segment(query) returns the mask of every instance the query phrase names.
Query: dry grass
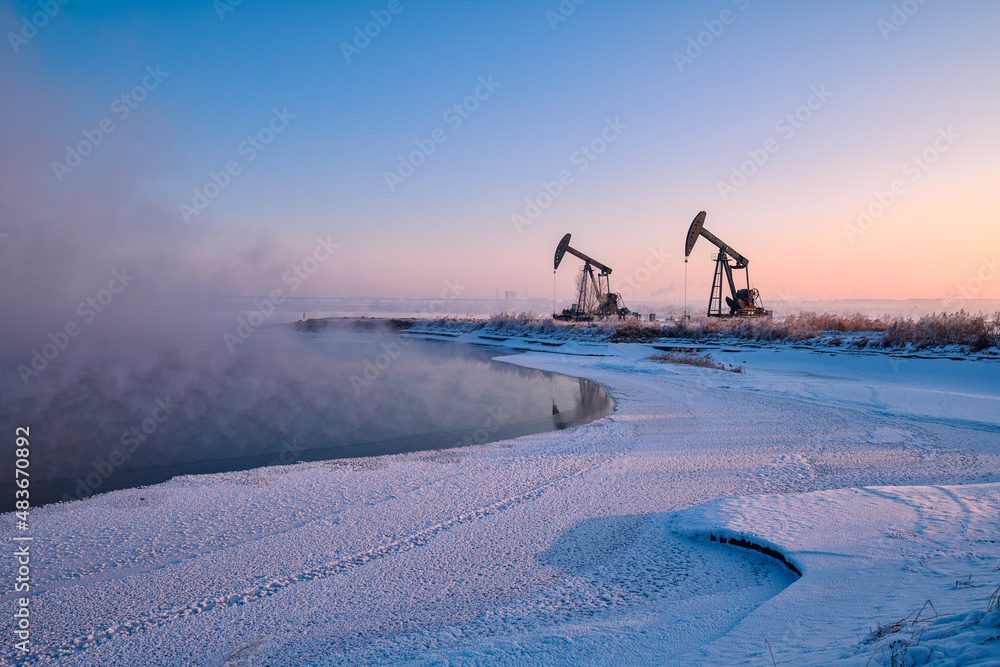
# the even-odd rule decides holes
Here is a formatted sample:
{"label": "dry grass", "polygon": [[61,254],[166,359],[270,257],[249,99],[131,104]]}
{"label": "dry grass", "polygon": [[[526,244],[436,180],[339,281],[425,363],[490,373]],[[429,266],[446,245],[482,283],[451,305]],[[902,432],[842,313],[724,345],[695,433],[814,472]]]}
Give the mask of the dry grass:
{"label": "dry grass", "polygon": [[727,319],[702,317],[678,321],[663,327],[661,336],[697,340],[713,337],[726,337],[755,341],[786,341],[795,342],[823,337],[832,346],[851,345],[858,348],[872,347],[895,348],[910,346],[920,349],[950,345],[962,345],[975,352],[1000,345],[1000,312],[991,317],[960,311],[956,313],[936,313],[918,318],[894,317],[871,318],[860,314],[846,315],[819,314],[808,312],[777,319],[765,318],[737,318]]}
{"label": "dry grass", "polygon": [[551,316],[544,316],[531,312],[514,314],[505,313],[494,315],[484,323],[483,328],[495,333],[513,336],[521,335],[554,337],[562,339],[579,338],[605,340],[614,335],[617,321],[605,319],[588,322],[574,322],[554,320]]}
{"label": "dry grass", "polygon": [[[1000,312],[991,318],[981,314],[971,314],[960,311],[952,314],[940,313],[923,316],[916,320],[903,317],[872,318],[858,314],[841,315],[802,313],[780,319],[760,318],[734,319],[702,318],[678,321],[674,327],[664,329],[664,336],[697,339],[715,335],[755,341],[785,340],[794,342],[836,333],[870,333],[872,336],[855,336],[851,343],[858,347],[903,347],[909,345],[919,348],[932,347],[954,344],[966,346],[972,351],[980,351],[1000,343]],[[835,345],[844,344],[840,337],[832,336],[829,341]]]}
{"label": "dry grass", "polygon": [[487,330],[506,335],[534,335],[565,339],[573,338],[622,342],[646,342],[666,338],[697,340],[724,338],[763,342],[772,341],[796,342],[819,339],[832,346],[848,346],[858,348],[898,348],[910,346],[919,349],[959,344],[975,352],[1000,345],[1000,312],[991,317],[960,311],[956,313],[936,313],[915,319],[897,316],[874,318],[859,314],[845,315],[806,312],[781,318],[716,318],[700,317],[671,321],[650,322],[637,318],[610,318],[586,322],[564,322],[534,313],[498,314],[485,321],[450,318],[421,322],[417,325],[465,331]]}
{"label": "dry grass", "polygon": [[[919,643],[923,633],[916,629],[918,623],[931,623],[939,616],[931,601],[927,600],[919,609],[904,618],[886,625],[877,624],[876,628],[870,631],[869,636],[861,642],[868,645],[875,643],[888,636],[897,634],[906,629],[913,630],[911,636],[904,638],[897,638],[879,646],[875,647],[866,665],[870,664],[877,652],[881,651],[884,659],[887,651],[889,660],[888,665],[892,667],[904,667],[906,655],[910,647]],[[934,616],[923,615],[928,606],[933,612]]]}
{"label": "dry grass", "polygon": [[725,371],[737,373],[743,373],[743,366],[734,367],[731,363],[728,367],[724,364],[713,360],[710,354],[700,355],[694,352],[660,352],[647,357],[648,360],[664,363],[674,363]]}
{"label": "dry grass", "polygon": [[[966,614],[940,616],[931,601],[927,600],[919,609],[904,618],[886,625],[878,624],[860,644],[865,645],[878,644],[873,650],[866,665],[870,665],[875,656],[881,652],[881,663],[890,667],[904,667],[907,663],[906,658],[910,649],[921,644],[926,630],[918,624],[945,623],[951,620],[957,621],[957,625],[947,626],[935,633],[938,637],[950,635],[960,630],[977,624],[977,620],[969,621]],[[987,615],[1000,607],[1000,584],[989,598],[986,609]],[[956,580],[956,586],[973,586],[970,576],[968,581]],[[892,637],[889,641],[878,645],[881,640]],[[998,637],[993,637],[985,641],[993,641]],[[902,636],[907,632],[910,636]],[[925,613],[929,606],[929,613]],[[1000,570],[1000,565],[995,570]]]}
{"label": "dry grass", "polygon": [[898,319],[891,321],[884,332],[883,344],[888,347],[902,346],[908,343],[918,346],[935,346],[945,344],[958,344],[967,346],[974,351],[979,351],[997,344],[997,330],[1000,313],[995,314],[992,321],[982,314],[972,315],[962,311],[952,314],[941,313],[925,316],[916,321],[909,319]]}
{"label": "dry grass", "polygon": [[859,314],[849,315],[833,315],[826,313],[819,315],[810,311],[796,315],[790,315],[780,319],[766,318],[733,318],[729,319],[701,317],[679,322],[677,328],[681,331],[706,334],[717,333],[727,334],[743,338],[762,340],[786,339],[800,337],[811,337],[819,332],[880,332],[886,330],[887,324],[886,320],[870,318]]}

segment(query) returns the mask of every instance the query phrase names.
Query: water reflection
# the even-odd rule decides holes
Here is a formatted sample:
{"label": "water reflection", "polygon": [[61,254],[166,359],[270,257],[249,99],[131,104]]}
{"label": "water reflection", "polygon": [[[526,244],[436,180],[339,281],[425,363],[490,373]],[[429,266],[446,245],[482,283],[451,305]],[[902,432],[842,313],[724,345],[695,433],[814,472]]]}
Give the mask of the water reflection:
{"label": "water reflection", "polygon": [[559,430],[591,421],[596,417],[592,416],[598,414],[604,416],[610,412],[609,405],[613,410],[613,405],[603,388],[596,384],[577,377],[578,388],[577,401],[567,412],[560,411],[553,395],[552,406],[553,424],[554,428]]}

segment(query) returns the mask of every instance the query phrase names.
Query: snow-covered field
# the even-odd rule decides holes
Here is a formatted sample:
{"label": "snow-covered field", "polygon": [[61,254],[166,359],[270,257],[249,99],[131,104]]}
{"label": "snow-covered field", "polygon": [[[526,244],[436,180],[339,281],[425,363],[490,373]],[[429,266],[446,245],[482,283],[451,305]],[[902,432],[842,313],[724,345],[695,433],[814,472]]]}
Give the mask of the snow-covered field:
{"label": "snow-covered field", "polygon": [[[990,602],[1000,576],[1000,362],[729,345],[710,351],[718,361],[744,366],[743,374],[649,361],[654,345],[568,342],[560,347],[514,339],[488,341],[500,347],[538,350],[506,360],[600,382],[618,402],[614,414],[581,427],[468,448],[176,478],[168,483],[32,510],[32,653],[20,656],[7,629],[1,664],[126,665],[554,664],[715,665],[867,665],[913,664],[1000,665],[1000,614]],[[3,590],[4,624],[10,626],[15,595]],[[11,545],[13,516],[2,516],[4,540]],[[15,577],[9,557],[3,560],[5,582]],[[771,555],[732,545],[732,541],[767,549]],[[472,343],[474,333],[448,337]]]}

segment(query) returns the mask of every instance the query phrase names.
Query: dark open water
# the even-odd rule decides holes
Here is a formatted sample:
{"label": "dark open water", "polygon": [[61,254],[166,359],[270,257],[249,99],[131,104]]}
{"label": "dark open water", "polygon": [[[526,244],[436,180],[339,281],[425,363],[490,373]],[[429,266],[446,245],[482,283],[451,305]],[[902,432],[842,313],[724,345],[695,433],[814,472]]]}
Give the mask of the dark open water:
{"label": "dark open water", "polygon": [[[31,425],[31,498],[33,506],[165,481],[177,475],[221,472],[306,461],[400,453],[484,443],[586,423],[610,413],[614,404],[601,387],[586,381],[490,360],[504,352],[458,344],[413,340],[389,334],[311,335],[261,331],[235,354],[206,359],[163,358],[119,368],[103,363],[92,368],[84,365],[50,382],[45,395],[35,394],[12,406],[20,424]],[[1,484],[0,511],[13,510],[14,486]]]}

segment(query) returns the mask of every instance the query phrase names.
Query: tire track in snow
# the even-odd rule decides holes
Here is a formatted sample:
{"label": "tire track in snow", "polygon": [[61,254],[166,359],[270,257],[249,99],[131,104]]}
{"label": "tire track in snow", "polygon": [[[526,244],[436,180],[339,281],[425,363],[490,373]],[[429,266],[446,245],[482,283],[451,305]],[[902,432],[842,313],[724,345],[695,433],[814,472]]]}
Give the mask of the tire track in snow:
{"label": "tire track in snow", "polygon": [[182,618],[221,608],[236,607],[269,597],[297,584],[340,574],[383,558],[425,545],[438,534],[464,524],[479,520],[526,502],[538,499],[549,489],[563,482],[580,477],[597,466],[590,466],[551,479],[522,493],[506,497],[489,505],[477,508],[432,525],[382,546],[333,561],[294,574],[276,578],[262,585],[213,598],[201,599],[190,604],[110,626],[106,629],[72,639],[57,646],[45,647],[9,662],[11,655],[0,659],[0,665],[10,664],[25,665],[81,653],[105,642],[163,625]]}
{"label": "tire track in snow", "polygon": [[963,499],[951,489],[939,485],[931,487],[952,501],[958,508],[962,516],[962,520],[963,531],[968,531],[975,519],[975,514],[968,502]]}
{"label": "tire track in snow", "polygon": [[[152,573],[188,561],[194,560],[221,550],[241,547],[307,527],[339,516],[346,510],[358,505],[374,506],[398,499],[400,495],[406,495],[419,491],[464,475],[463,472],[409,482],[398,488],[389,490],[382,497],[356,502],[343,502],[333,504],[327,512],[315,515],[297,523],[273,522],[281,527],[260,532],[236,542],[226,543],[195,549],[166,561],[159,561],[140,566],[132,566],[109,561],[103,570],[82,575],[63,575],[32,588],[36,595],[63,588],[67,586],[91,585],[105,581]],[[0,603],[8,603],[18,598],[17,593],[5,593],[0,596]],[[6,664],[0,657],[0,665]]]}

